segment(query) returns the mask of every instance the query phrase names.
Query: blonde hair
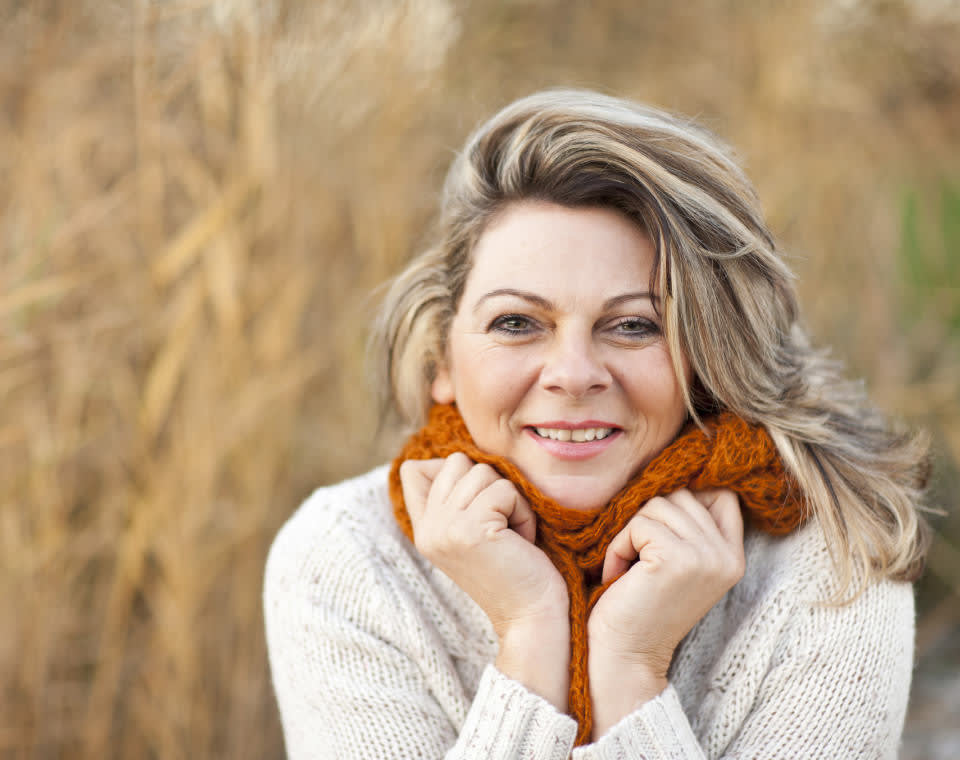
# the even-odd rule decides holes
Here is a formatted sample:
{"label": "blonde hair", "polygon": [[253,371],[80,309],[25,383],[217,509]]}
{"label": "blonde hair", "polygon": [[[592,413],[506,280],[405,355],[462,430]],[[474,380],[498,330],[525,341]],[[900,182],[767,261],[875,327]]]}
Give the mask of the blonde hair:
{"label": "blonde hair", "polygon": [[836,599],[854,583],[858,592],[873,578],[913,580],[920,574],[930,538],[919,510],[927,475],[926,441],[922,436],[893,431],[882,416],[868,405],[860,386],[842,378],[838,366],[813,349],[799,321],[793,278],[764,223],[756,193],[726,145],[692,122],[643,105],[587,91],[555,90],[534,94],[509,105],[476,130],[450,169],[445,183],[436,243],[414,259],[390,285],[372,338],[376,358],[382,363],[384,403],[411,425],[421,425],[430,404],[430,384],[444,353],[447,333],[471,266],[471,251],[491,219],[511,203],[536,200],[572,207],[595,206],[617,209],[649,233],[657,252],[651,285],[661,294],[664,331],[682,384],[680,357],[687,356],[695,379],[683,388],[689,412],[694,419],[724,408],[766,427],[804,493],[808,511],[818,519],[830,545],[840,582]]}

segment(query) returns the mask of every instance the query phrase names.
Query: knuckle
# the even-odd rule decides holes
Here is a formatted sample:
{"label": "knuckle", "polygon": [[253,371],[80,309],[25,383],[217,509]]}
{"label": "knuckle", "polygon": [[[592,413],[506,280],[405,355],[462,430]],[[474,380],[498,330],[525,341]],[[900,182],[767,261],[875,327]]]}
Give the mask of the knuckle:
{"label": "knuckle", "polygon": [[734,584],[738,582],[744,577],[746,568],[745,558],[742,554],[738,554],[734,559],[731,565],[731,574]]}
{"label": "knuckle", "polygon": [[489,490],[498,497],[511,497],[518,492],[515,485],[511,481],[501,478],[500,478],[489,486]]}
{"label": "knuckle", "polygon": [[662,496],[655,496],[646,502],[646,503],[640,510],[641,514],[644,510],[651,511],[656,511],[668,506],[670,503],[666,497]]}
{"label": "knuckle", "polygon": [[420,465],[418,461],[407,459],[401,463],[399,470],[399,474],[402,482],[407,482],[414,478],[419,471]]}
{"label": "knuckle", "polygon": [[625,528],[624,531],[633,542],[650,538],[657,524],[656,519],[641,513],[637,513],[630,521]]}
{"label": "knuckle", "polygon": [[605,561],[611,561],[612,558],[616,558],[618,556],[617,552],[617,548],[612,542],[607,548],[604,555]]}
{"label": "knuckle", "polygon": [[497,481],[501,479],[495,469],[489,465],[481,463],[473,465],[470,472],[470,476],[473,481],[478,483],[483,488],[488,488]]}
{"label": "knuckle", "polygon": [[651,572],[667,578],[676,573],[678,569],[672,561],[658,552],[653,552],[645,555],[644,560]]}
{"label": "knuckle", "polygon": [[718,499],[722,504],[729,506],[739,506],[739,497],[737,493],[729,489],[722,489],[719,494]]}

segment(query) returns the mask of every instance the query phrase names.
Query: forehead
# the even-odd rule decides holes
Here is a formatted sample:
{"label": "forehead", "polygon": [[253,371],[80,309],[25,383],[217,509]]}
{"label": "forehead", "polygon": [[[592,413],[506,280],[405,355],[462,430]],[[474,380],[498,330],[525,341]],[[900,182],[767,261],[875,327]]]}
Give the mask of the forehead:
{"label": "forehead", "polygon": [[594,207],[567,207],[545,202],[522,202],[509,205],[487,227],[474,248],[466,292],[485,291],[491,287],[520,286],[546,291],[627,290],[648,287],[655,259],[654,247],[645,231],[623,214],[613,209]]}

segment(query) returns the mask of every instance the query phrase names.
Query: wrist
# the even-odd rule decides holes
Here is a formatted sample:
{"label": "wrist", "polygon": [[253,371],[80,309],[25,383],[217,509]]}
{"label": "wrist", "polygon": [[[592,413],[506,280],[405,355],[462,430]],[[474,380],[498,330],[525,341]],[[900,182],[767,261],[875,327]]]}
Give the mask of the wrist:
{"label": "wrist", "polygon": [[514,624],[499,633],[499,651],[494,664],[504,674],[550,702],[561,712],[566,712],[569,688],[569,668],[570,648],[569,625],[567,619],[545,619]]}
{"label": "wrist", "polygon": [[591,647],[589,654],[589,671],[590,693],[593,709],[593,741],[597,740],[624,717],[661,694],[668,684],[667,673],[669,662],[655,656],[647,657],[633,653],[627,655],[614,653],[598,648]]}

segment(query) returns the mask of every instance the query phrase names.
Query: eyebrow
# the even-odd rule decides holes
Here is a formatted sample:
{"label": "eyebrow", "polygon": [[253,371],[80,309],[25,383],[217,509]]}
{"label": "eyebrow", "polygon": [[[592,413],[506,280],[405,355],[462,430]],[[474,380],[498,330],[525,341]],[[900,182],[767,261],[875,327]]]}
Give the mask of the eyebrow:
{"label": "eyebrow", "polygon": [[[545,310],[555,310],[554,304],[548,300],[534,293],[510,288],[501,288],[489,292],[480,297],[472,310],[476,312],[484,301],[490,298],[501,296],[513,296],[528,301]],[[609,310],[629,301],[641,299],[647,299],[653,302],[659,302],[659,297],[647,291],[637,291],[623,294],[613,297],[604,302],[603,310]]]}

